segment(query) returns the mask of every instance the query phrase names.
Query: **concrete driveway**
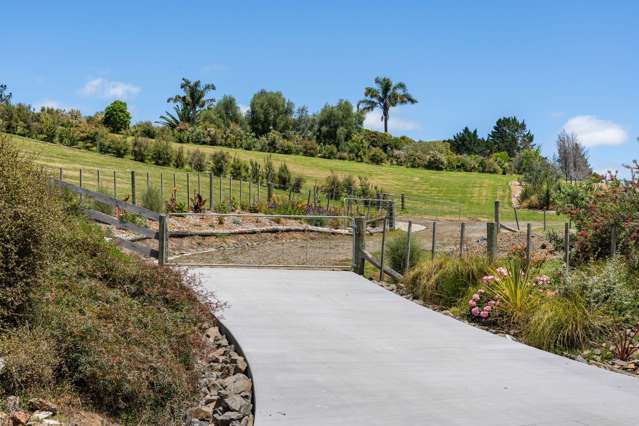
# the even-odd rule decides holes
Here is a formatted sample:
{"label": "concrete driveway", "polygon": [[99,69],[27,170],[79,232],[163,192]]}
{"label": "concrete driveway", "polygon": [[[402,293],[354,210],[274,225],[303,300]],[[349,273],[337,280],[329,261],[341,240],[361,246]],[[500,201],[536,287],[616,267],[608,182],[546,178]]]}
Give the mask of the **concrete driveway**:
{"label": "concrete driveway", "polygon": [[277,425],[315,426],[348,425],[639,425],[639,379],[606,371],[544,352],[480,330],[415,304],[381,288],[350,272],[333,272],[243,269],[202,269],[194,270],[201,275],[204,286],[230,305],[223,315],[223,321],[242,345],[254,374],[256,397],[256,426]]}

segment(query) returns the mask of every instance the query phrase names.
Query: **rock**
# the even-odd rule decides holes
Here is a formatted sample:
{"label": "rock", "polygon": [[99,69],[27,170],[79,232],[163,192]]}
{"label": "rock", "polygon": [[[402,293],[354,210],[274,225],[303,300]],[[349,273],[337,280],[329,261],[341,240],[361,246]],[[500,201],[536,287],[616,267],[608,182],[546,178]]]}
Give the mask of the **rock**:
{"label": "rock", "polygon": [[245,359],[235,352],[231,352],[231,358],[234,362],[240,372],[244,372],[246,370],[247,366]]}
{"label": "rock", "polygon": [[205,335],[210,342],[214,342],[215,340],[223,338],[218,328],[214,326],[209,328],[205,331]]}
{"label": "rock", "polygon": [[35,424],[43,422],[43,421],[49,417],[53,416],[53,413],[49,411],[35,411],[31,416],[29,420],[29,424],[35,423],[33,424]]}
{"label": "rock", "polygon": [[189,410],[189,414],[191,418],[199,420],[211,420],[213,412],[213,408],[209,405],[205,406],[200,406],[194,407]]}
{"label": "rock", "polygon": [[250,414],[251,410],[251,403],[239,395],[235,394],[232,394],[225,398],[224,397],[224,402],[227,407],[232,411],[240,412],[245,415]]}
{"label": "rock", "polygon": [[39,398],[33,398],[28,401],[29,409],[37,411],[47,411],[56,414],[58,411],[58,406],[52,402]]}
{"label": "rock", "polygon": [[215,420],[219,422],[229,422],[242,419],[245,416],[240,413],[232,411],[228,411],[223,414],[219,415],[214,415]]}
{"label": "rock", "polygon": [[26,425],[29,420],[29,414],[24,411],[18,410],[12,412],[10,417],[14,425]]}
{"label": "rock", "polygon": [[224,388],[229,392],[235,394],[239,394],[243,392],[250,392],[252,387],[252,383],[250,379],[246,375],[242,374],[236,374],[232,376],[225,379],[223,383]]}
{"label": "rock", "polygon": [[5,405],[7,410],[10,412],[14,411],[19,409],[20,402],[20,398],[17,396],[8,396],[5,401]]}

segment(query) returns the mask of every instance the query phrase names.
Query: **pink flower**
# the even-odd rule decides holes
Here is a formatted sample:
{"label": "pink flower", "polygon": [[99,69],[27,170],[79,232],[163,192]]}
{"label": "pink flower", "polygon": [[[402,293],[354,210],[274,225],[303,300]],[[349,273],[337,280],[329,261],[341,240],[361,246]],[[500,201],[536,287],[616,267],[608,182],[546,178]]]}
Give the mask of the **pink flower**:
{"label": "pink flower", "polygon": [[487,284],[489,284],[495,281],[495,276],[491,275],[487,275],[482,278],[482,283]]}
{"label": "pink flower", "polygon": [[535,279],[535,283],[540,286],[546,286],[550,284],[550,277],[549,277],[545,275],[541,275],[536,278]]}
{"label": "pink flower", "polygon": [[476,293],[474,295],[473,293],[472,299],[476,301],[479,301],[480,299],[480,295]]}
{"label": "pink flower", "polygon": [[485,311],[481,311],[483,312],[479,312],[481,313],[479,314],[481,318],[485,319],[489,317],[489,312]]}
{"label": "pink flower", "polygon": [[487,312],[490,312],[492,310],[492,306],[491,305],[488,305],[484,306],[483,310]]}
{"label": "pink flower", "polygon": [[490,305],[491,307],[496,305],[496,302],[494,300],[490,300],[488,303],[489,307]]}
{"label": "pink flower", "polygon": [[474,307],[478,305],[477,304],[475,300],[471,299],[470,301],[469,299],[469,305],[470,307]]}
{"label": "pink flower", "polygon": [[471,311],[472,315],[475,316],[475,317],[480,315],[480,309],[478,307],[474,307]]}
{"label": "pink flower", "polygon": [[504,277],[508,276],[508,270],[504,267],[499,267],[496,269],[496,273],[501,276]]}

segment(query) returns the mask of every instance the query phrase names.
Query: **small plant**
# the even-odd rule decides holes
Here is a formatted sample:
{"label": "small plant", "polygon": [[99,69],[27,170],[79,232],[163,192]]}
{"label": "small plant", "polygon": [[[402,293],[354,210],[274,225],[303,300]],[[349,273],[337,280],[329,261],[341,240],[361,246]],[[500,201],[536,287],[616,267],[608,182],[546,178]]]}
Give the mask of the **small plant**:
{"label": "small plant", "polygon": [[206,156],[203,152],[198,149],[194,149],[196,150],[190,152],[188,162],[193,171],[201,172],[205,171],[207,167]]}
{"label": "small plant", "polygon": [[628,361],[633,354],[639,350],[639,345],[637,344],[636,337],[639,332],[639,323],[630,329],[623,328],[625,329],[620,330],[614,334],[613,345],[613,353],[615,358],[624,361]]}
{"label": "small plant", "polygon": [[194,195],[194,196],[191,200],[191,208],[192,212],[196,213],[200,213],[204,211],[206,201],[199,193]]}
{"label": "small plant", "polygon": [[518,323],[524,319],[526,315],[532,308],[535,301],[534,297],[532,280],[530,268],[526,268],[521,259],[513,258],[509,264],[509,269],[505,267],[499,267],[494,270],[492,275],[485,276],[482,280],[491,296],[499,300],[502,306],[502,310],[509,319],[515,323]]}
{"label": "small plant", "polygon": [[158,188],[152,186],[148,186],[142,195],[142,206],[146,208],[155,212],[162,212],[162,201],[161,194]]}
{"label": "small plant", "polygon": [[218,215],[218,224],[220,225],[224,225],[225,221],[225,216],[220,215],[219,217]]}
{"label": "small plant", "polygon": [[[408,238],[407,234],[402,232],[401,234],[389,241],[386,247],[386,255],[392,268],[396,271],[402,273],[404,272],[406,265],[406,254],[408,243]],[[411,238],[410,243],[410,252],[409,269],[416,265],[424,256],[425,252],[422,246],[415,238]]]}
{"label": "small plant", "polygon": [[471,297],[468,301],[468,313],[471,320],[480,321],[486,321],[494,317],[495,308],[499,307],[499,301],[490,298],[484,289],[480,288]]}
{"label": "small plant", "polygon": [[187,210],[185,203],[177,200],[177,192],[178,188],[173,188],[173,190],[170,198],[165,204],[165,211],[168,213],[185,213]]}

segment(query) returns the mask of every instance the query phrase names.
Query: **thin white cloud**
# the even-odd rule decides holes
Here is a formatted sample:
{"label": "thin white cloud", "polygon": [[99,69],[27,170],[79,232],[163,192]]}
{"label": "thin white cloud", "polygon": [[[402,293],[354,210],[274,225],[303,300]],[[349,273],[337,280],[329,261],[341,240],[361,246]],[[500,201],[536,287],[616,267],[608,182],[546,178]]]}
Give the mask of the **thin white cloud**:
{"label": "thin white cloud", "polygon": [[[393,115],[392,110],[391,112],[388,123],[389,132],[418,130],[421,127],[419,123],[401,118],[398,114]],[[383,131],[384,127],[383,122],[381,119],[381,113],[374,111],[366,114],[364,122],[364,127],[371,130]]]}
{"label": "thin white cloud", "polygon": [[112,81],[102,78],[96,78],[88,81],[79,92],[84,96],[93,96],[105,99],[126,99],[136,95],[141,91],[141,88],[132,84],[116,81]]}
{"label": "thin white cloud", "polygon": [[565,123],[564,128],[566,132],[576,134],[583,145],[587,147],[592,147],[602,145],[619,145],[625,143],[628,137],[627,131],[620,125],[611,121],[603,120],[591,115],[576,116],[570,119]]}
{"label": "thin white cloud", "polygon": [[246,114],[249,111],[250,107],[246,105],[242,104],[238,104],[238,106],[242,114]]}

